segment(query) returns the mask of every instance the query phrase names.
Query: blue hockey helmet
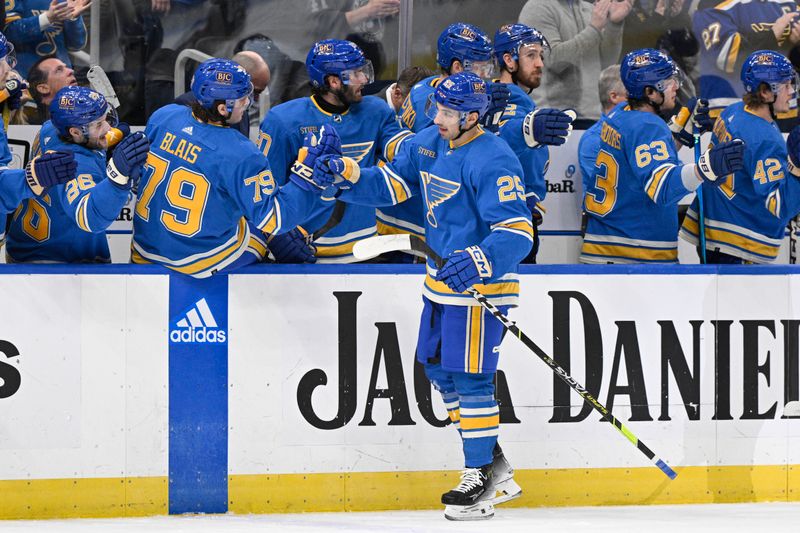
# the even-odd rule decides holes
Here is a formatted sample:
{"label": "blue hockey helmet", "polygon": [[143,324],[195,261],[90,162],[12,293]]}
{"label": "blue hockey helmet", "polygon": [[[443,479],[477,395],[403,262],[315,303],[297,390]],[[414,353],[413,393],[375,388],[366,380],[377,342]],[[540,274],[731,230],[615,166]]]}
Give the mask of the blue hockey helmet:
{"label": "blue hockey helmet", "polygon": [[490,103],[486,82],[472,72],[461,72],[445,78],[437,87],[433,94],[428,97],[425,110],[427,116],[434,120],[438,111],[437,104],[456,111],[460,113],[460,122],[462,126],[470,112],[477,112],[479,117],[484,115],[488,108]]}
{"label": "blue hockey helmet", "polygon": [[14,50],[14,45],[9,41],[7,39],[4,34],[0,33],[0,60],[5,60],[9,67],[9,68],[13,69],[16,65],[16,56]]}
{"label": "blue hockey helmet", "polygon": [[315,43],[310,50],[306,59],[306,67],[313,87],[320,88],[326,88],[325,79],[329,74],[339,77],[344,84],[349,84],[363,75],[362,81],[366,84],[374,82],[374,73],[371,61],[367,59],[363,51],[354,43],[349,41],[336,39],[327,39]]}
{"label": "blue hockey helmet", "polygon": [[493,66],[492,46],[489,37],[480,29],[474,25],[463,23],[455,23],[448,26],[440,35],[437,42],[437,63],[448,72],[455,60],[459,60],[467,71],[474,72],[484,78],[491,77],[491,72],[484,73],[478,72],[486,65]]}
{"label": "blue hockey helmet", "polygon": [[251,95],[253,88],[250,76],[242,66],[235,62],[228,59],[218,58],[213,58],[202,62],[195,72],[191,82],[191,90],[200,105],[208,110],[212,109],[215,101],[224,101],[228,113],[232,112],[237,100]]}
{"label": "blue hockey helmet", "polygon": [[87,87],[73,86],[66,86],[58,91],[49,106],[51,121],[60,136],[69,136],[69,128],[74,127],[79,128],[85,136],[88,136],[88,125],[104,117],[112,128],[118,124],[116,111],[108,103],[102,94]]}
{"label": "blue hockey helmet", "polygon": [[740,77],[747,93],[754,93],[758,91],[761,83],[766,83],[773,92],[777,92],[779,86],[782,82],[795,81],[795,71],[789,60],[781,54],[770,50],[760,50],[752,53],[747,57],[743,64]]}
{"label": "blue hockey helmet", "polygon": [[521,46],[537,44],[541,45],[543,54],[549,52],[550,46],[543,34],[536,29],[521,23],[502,25],[495,34],[494,39],[494,53],[497,61],[501,66],[504,62],[503,57],[505,53],[510,53],[516,62],[519,57],[519,50]]}
{"label": "blue hockey helmet", "polygon": [[645,97],[645,87],[652,87],[663,93],[669,80],[678,77],[680,72],[673,60],[666,54],[658,50],[650,48],[643,48],[627,53],[621,63],[621,78],[630,98],[640,99]]}

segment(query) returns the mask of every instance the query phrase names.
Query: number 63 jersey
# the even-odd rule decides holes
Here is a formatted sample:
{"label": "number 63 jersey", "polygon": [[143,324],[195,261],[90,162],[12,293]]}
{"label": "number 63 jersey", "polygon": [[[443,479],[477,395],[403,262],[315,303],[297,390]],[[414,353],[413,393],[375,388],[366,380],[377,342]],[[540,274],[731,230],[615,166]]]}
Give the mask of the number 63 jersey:
{"label": "number 63 jersey", "polygon": [[684,187],[681,178],[682,165],[678,158],[671,133],[663,119],[652,113],[633,110],[626,106],[613,110],[602,125],[600,150],[596,159],[591,187],[587,190],[585,199],[588,222],[580,259],[583,263],[676,263],[678,258],[677,244],[678,228],[677,205],[680,199],[691,192]]}

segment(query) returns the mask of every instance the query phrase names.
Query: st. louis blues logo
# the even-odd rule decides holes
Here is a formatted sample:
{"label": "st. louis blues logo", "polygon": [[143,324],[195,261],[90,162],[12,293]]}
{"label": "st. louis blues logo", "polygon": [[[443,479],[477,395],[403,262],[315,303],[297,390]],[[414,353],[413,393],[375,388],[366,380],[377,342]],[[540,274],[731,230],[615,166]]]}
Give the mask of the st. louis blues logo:
{"label": "st. louis blues logo", "polygon": [[374,140],[369,142],[346,144],[342,144],[342,154],[346,157],[352,158],[357,162],[362,161],[370,152],[374,144]]}
{"label": "st. louis blues logo", "polygon": [[425,199],[427,208],[426,218],[431,227],[439,226],[434,213],[434,208],[451,198],[459,191],[461,184],[457,182],[451,181],[434,175],[427,172],[420,172],[423,179]]}

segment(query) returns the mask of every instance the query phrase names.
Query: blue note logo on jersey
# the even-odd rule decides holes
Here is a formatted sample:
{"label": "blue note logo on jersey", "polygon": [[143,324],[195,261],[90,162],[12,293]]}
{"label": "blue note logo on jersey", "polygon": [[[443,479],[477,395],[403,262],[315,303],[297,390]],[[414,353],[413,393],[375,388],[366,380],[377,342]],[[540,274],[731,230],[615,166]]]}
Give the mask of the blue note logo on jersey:
{"label": "blue note logo on jersey", "polygon": [[425,200],[427,207],[427,213],[426,218],[431,227],[437,227],[438,223],[435,216],[434,208],[440,205],[454,196],[460,190],[461,184],[457,182],[451,181],[437,176],[428,172],[420,172],[423,179]]}
{"label": "blue note logo on jersey", "polygon": [[179,343],[227,343],[226,329],[220,328],[205,298],[201,299],[180,314],[170,330],[170,342]]}

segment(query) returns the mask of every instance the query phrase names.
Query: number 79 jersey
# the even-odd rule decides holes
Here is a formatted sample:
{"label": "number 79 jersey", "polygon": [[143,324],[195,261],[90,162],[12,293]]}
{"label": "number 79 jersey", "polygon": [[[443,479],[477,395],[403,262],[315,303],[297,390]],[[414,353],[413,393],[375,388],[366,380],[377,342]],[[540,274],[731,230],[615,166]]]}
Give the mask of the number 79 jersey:
{"label": "number 79 jersey", "polygon": [[677,202],[688,193],[681,180],[682,165],[678,158],[671,133],[663,120],[653,113],[631,110],[628,106],[613,110],[602,125],[600,150],[596,159],[593,177],[585,198],[588,222],[580,259],[584,263],[677,263],[677,237],[678,233]]}

